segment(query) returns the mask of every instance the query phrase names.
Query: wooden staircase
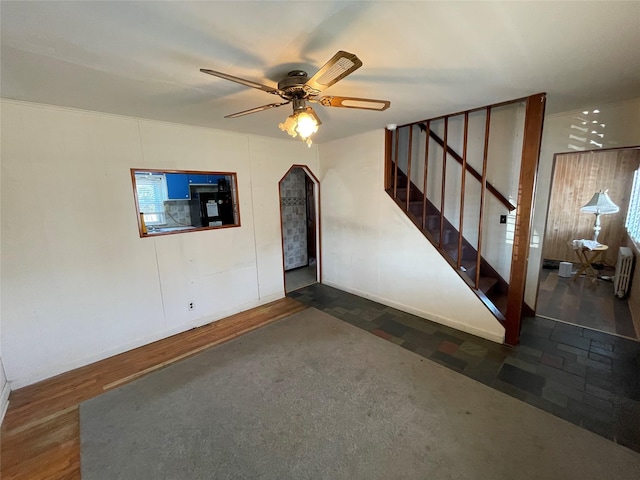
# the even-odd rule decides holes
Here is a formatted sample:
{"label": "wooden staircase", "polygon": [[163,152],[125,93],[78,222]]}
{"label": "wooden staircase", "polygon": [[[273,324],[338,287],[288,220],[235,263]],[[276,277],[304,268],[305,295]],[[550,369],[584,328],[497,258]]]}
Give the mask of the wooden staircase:
{"label": "wooden staircase", "polygon": [[[477,266],[476,256],[477,252],[466,239],[462,239],[462,252],[459,269],[458,265],[458,249],[459,231],[445,218],[441,237],[440,232],[440,211],[428,200],[424,204],[424,197],[421,191],[411,181],[410,196],[407,210],[407,187],[397,187],[395,198],[393,194],[393,188],[386,190],[396,203],[423,234],[429,240],[483,302],[500,322],[504,324],[507,301],[508,284],[490,265],[485,259],[481,257],[478,287],[475,289],[475,282]],[[397,185],[407,185],[407,176],[398,169],[397,174]],[[423,219],[423,209],[426,205],[426,215]]]}
{"label": "wooden staircase", "polygon": [[[546,94],[539,94],[398,126],[386,130],[384,188],[401,209],[505,327],[505,344],[518,344],[522,317],[534,313],[524,302],[533,209],[533,200],[543,126]],[[508,230],[489,227],[499,214],[514,212],[510,217]],[[508,279],[502,278],[483,255],[491,258]],[[506,186],[509,199],[499,191],[498,185]]]}

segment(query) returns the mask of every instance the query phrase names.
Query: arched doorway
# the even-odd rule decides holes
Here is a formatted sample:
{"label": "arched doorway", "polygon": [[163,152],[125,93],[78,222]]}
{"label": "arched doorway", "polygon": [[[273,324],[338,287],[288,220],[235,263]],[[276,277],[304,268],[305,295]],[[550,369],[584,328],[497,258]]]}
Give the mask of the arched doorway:
{"label": "arched doorway", "polygon": [[285,292],[287,293],[320,281],[320,262],[319,181],[305,165],[293,165],[279,182],[284,282]]}

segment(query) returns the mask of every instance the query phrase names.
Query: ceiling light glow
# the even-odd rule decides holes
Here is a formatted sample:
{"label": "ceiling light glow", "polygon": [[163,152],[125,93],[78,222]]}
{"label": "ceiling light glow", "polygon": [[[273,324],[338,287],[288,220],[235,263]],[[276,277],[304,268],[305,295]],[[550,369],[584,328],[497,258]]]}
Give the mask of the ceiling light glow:
{"label": "ceiling light glow", "polygon": [[313,134],[317,132],[318,128],[317,122],[316,122],[314,117],[306,112],[301,112],[303,113],[298,114],[296,130],[299,135],[305,140]]}
{"label": "ceiling light glow", "polygon": [[307,111],[304,110],[295,112],[286,119],[285,122],[279,124],[279,128],[295,138],[295,137],[299,135],[301,139],[310,147],[312,143],[311,136],[317,132],[319,124],[312,110],[308,107]]}

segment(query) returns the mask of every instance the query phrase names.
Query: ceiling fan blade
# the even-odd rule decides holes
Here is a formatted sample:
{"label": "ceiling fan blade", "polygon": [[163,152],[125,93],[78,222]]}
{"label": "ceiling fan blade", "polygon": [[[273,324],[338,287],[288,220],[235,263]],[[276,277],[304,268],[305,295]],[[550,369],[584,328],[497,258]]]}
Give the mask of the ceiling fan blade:
{"label": "ceiling fan blade", "polygon": [[326,107],[337,107],[361,109],[369,110],[384,111],[390,107],[390,101],[386,100],[381,100],[353,97],[329,96],[325,96],[321,97],[309,97],[308,100],[312,102],[318,103]]}
{"label": "ceiling fan blade", "polygon": [[339,81],[362,66],[362,63],[356,55],[343,51],[339,51],[307,81],[304,87],[305,91],[312,94],[318,93]]}
{"label": "ceiling fan blade", "polygon": [[223,118],[235,118],[246,115],[270,109],[279,107],[283,105],[289,104],[291,102],[285,102],[279,103],[269,104],[243,111],[227,115]]}
{"label": "ceiling fan blade", "polygon": [[201,72],[238,83],[243,85],[261,90],[272,94],[279,95],[282,93],[279,89],[260,84],[252,81],[220,72],[208,69],[200,69]]}

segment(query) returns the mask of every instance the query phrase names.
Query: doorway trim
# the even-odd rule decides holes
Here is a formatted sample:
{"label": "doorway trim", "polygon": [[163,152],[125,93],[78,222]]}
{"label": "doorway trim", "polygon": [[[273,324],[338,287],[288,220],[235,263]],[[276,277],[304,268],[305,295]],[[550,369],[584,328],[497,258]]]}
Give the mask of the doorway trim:
{"label": "doorway trim", "polygon": [[[549,186],[546,211],[545,216],[544,227],[542,233],[542,241],[541,248],[544,249],[544,241],[548,226],[549,215],[551,203],[551,198],[553,187],[553,182],[556,166],[556,161],[559,156],[570,154],[579,154],[602,153],[624,150],[640,150],[640,145],[632,145],[628,146],[602,148],[579,151],[573,150],[557,152],[553,154],[553,160]],[[531,314],[534,315],[537,313],[537,307],[540,284],[539,274],[538,276],[536,291],[535,300]],[[544,259],[541,251],[540,261],[538,267],[538,272],[542,271]]]}
{"label": "doorway trim", "polygon": [[[553,192],[557,161],[561,157],[565,155],[602,154],[619,151],[623,151],[640,150],[640,145],[625,146],[605,148],[600,148],[585,150],[576,150],[562,151],[554,153],[549,186],[547,204],[545,216],[544,227],[542,234],[542,240],[540,261],[538,267],[538,275],[537,279],[535,301],[532,314],[538,316],[538,305],[540,293],[541,278],[541,273],[544,267],[544,241],[547,235],[547,230],[549,227],[549,217],[551,206],[551,200]],[[548,317],[541,315],[544,318],[548,318],[552,320],[579,326],[580,327],[602,332],[602,330],[574,323],[561,319]],[[616,333],[605,332],[606,334],[622,336]],[[632,337],[623,337],[627,339]],[[633,340],[638,341],[635,337]]]}
{"label": "doorway trim", "polygon": [[283,290],[286,296],[285,261],[284,228],[282,217],[282,198],[280,186],[285,178],[293,169],[298,168],[302,169],[314,185],[314,204],[316,231],[315,237],[316,245],[316,279],[317,283],[322,283],[322,265],[321,242],[322,235],[321,220],[321,212],[320,181],[311,170],[308,165],[300,164],[293,164],[284,174],[278,182],[278,192],[280,216],[280,223],[281,249],[282,256]]}

